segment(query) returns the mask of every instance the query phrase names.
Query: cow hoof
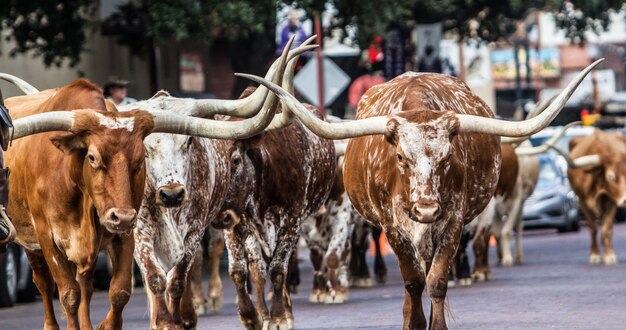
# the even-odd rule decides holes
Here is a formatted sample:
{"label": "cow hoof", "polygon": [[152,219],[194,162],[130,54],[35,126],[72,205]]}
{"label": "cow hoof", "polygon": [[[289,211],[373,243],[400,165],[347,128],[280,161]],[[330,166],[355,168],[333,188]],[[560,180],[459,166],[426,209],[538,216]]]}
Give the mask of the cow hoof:
{"label": "cow hoof", "polygon": [[293,318],[288,318],[287,321],[288,329],[290,329],[290,330],[295,328],[295,323]]}
{"label": "cow hoof", "polygon": [[600,256],[597,254],[591,254],[589,258],[589,263],[593,265],[596,264],[600,264],[602,262]]}
{"label": "cow hoof", "polygon": [[459,280],[459,285],[464,287],[468,287],[471,286],[472,282],[472,279],[470,278],[462,278],[460,279]]}
{"label": "cow hoof", "polygon": [[514,266],[513,265],[513,258],[510,256],[505,256],[507,257],[503,257],[501,262],[501,266],[508,267]]}
{"label": "cow hoof", "polygon": [[194,307],[195,311],[198,316],[204,315],[206,314],[208,309],[207,306],[206,302],[202,303],[200,303],[196,302]]}
{"label": "cow hoof", "polygon": [[384,274],[376,274],[376,281],[378,284],[382,284],[386,283],[387,279],[387,275],[386,273]]}
{"label": "cow hoof", "polygon": [[520,265],[524,263],[524,259],[523,256],[516,256],[515,260],[515,264],[518,265]]}
{"label": "cow hoof", "polygon": [[456,286],[456,281],[454,280],[448,280],[447,285],[448,288],[452,288]]}
{"label": "cow hoof", "polygon": [[271,321],[264,322],[263,330],[290,330],[289,325],[287,320],[277,321],[273,321],[269,320]]}
{"label": "cow hoof", "polygon": [[321,303],[323,302],[325,298],[325,294],[319,290],[313,290],[309,296],[309,302],[314,303]]}
{"label": "cow hoof", "polygon": [[187,330],[191,330],[196,329],[197,321],[183,321],[183,329]]}
{"label": "cow hoof", "polygon": [[300,286],[296,285],[288,285],[288,292],[291,294],[297,294],[298,292],[298,287]]}
{"label": "cow hoof", "polygon": [[369,288],[373,286],[371,278],[355,278],[352,284],[353,287],[360,288]]}
{"label": "cow hoof", "polygon": [[484,272],[477,272],[473,274],[472,273],[472,278],[477,282],[482,282],[486,281],[486,277]]}
{"label": "cow hoof", "polygon": [[609,254],[604,256],[604,264],[607,265],[614,265],[618,263],[618,262],[617,258],[615,254]]}
{"label": "cow hoof", "polygon": [[215,297],[210,297],[210,300],[208,306],[208,311],[214,312],[218,312],[221,310],[222,306],[222,296],[213,296]]}
{"label": "cow hoof", "polygon": [[329,304],[340,304],[345,303],[348,299],[348,294],[343,292],[333,291],[331,291],[331,292],[325,295],[324,303]]}

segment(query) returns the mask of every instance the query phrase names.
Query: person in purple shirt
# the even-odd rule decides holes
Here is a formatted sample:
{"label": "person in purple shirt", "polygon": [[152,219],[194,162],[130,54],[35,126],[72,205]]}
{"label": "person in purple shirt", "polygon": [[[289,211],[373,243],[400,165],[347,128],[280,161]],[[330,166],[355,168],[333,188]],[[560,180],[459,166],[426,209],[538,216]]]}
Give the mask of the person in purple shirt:
{"label": "person in purple shirt", "polygon": [[305,41],[309,37],[304,30],[300,21],[300,15],[298,11],[294,9],[290,9],[288,13],[288,23],[281,31],[280,43],[277,48],[276,53],[281,54],[289,39],[290,39],[295,33],[296,37],[291,47],[292,50],[297,47]]}

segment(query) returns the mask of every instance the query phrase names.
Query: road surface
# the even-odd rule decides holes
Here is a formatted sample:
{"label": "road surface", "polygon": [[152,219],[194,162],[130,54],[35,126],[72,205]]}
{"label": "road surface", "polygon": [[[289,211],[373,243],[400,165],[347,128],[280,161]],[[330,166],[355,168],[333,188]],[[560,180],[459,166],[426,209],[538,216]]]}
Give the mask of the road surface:
{"label": "road surface", "polygon": [[[525,265],[510,268],[494,267],[492,281],[476,284],[469,288],[456,287],[448,290],[448,298],[451,311],[447,318],[450,329],[626,329],[626,225],[620,224],[615,227],[614,246],[620,262],[617,266],[587,265],[589,238],[587,228],[583,226],[579,233],[559,234],[552,230],[530,231],[524,234]],[[387,260],[390,272],[387,285],[376,285],[370,289],[352,290],[349,303],[341,305],[318,305],[309,303],[306,297],[311,287],[310,263],[306,259],[301,263],[303,278],[299,294],[293,296],[296,329],[400,329],[402,325],[403,286],[395,258],[388,255]],[[0,310],[0,329],[41,329],[43,317],[41,301]],[[233,286],[227,275],[223,275],[225,294],[223,310],[217,314],[199,317],[198,329],[241,329],[236,312]],[[145,292],[140,287],[134,291],[130,301],[124,312],[124,329],[148,329],[149,321]],[[104,318],[108,305],[107,292],[95,292],[92,303],[92,320],[95,324]],[[60,307],[57,303],[58,319],[62,321]]]}

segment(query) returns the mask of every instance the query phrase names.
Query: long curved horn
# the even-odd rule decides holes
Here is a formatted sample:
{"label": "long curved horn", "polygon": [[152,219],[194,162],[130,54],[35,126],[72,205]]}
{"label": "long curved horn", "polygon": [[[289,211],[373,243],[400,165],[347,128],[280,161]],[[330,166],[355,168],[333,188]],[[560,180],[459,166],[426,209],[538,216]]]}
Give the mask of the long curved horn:
{"label": "long curved horn", "polygon": [[558,114],[578,86],[589,72],[605,59],[600,59],[590,65],[577,75],[575,79],[567,85],[567,86],[556,98],[545,111],[536,117],[528,120],[514,122],[469,115],[457,114],[460,126],[460,132],[470,132],[515,137],[521,137],[531,135],[542,129],[550,123]]}
{"label": "long curved horn", "polygon": [[13,120],[12,136],[12,140],[14,140],[34,134],[52,131],[71,131],[73,127],[74,118],[79,112],[69,111],[55,111],[51,112],[41,113]]}
{"label": "long curved horn", "polygon": [[[285,102],[281,99],[281,113],[274,116],[272,121],[265,130],[268,131],[279,129],[288,126],[291,122],[294,116]],[[295,95],[295,92],[293,84],[293,79],[295,74],[295,70],[299,57],[298,55],[292,59],[290,59],[285,70],[285,74],[282,80],[282,88],[291,95]],[[262,85],[261,84],[260,87],[267,88]]]}
{"label": "long curved horn", "polygon": [[[218,100],[212,99],[194,100],[195,109],[189,114],[198,117],[207,117],[216,114],[225,114],[238,117],[249,117],[255,115],[260,109],[268,94],[268,90],[262,86],[246,98],[235,100]],[[314,36],[312,36],[296,48],[290,51],[287,47],[289,59],[297,58],[300,54],[310,50],[315,49],[317,45],[308,45],[314,40]],[[281,59],[277,59],[272,65],[265,75],[266,80],[273,79],[279,67],[278,64]],[[289,46],[293,43],[294,37],[288,43]]]}
{"label": "long curved horn", "polygon": [[550,145],[550,149],[551,148],[564,157],[567,162],[569,167],[572,168],[592,167],[596,167],[601,165],[601,163],[599,155],[589,155],[583,156],[573,159],[571,158],[569,154],[564,151],[560,148],[554,145]]}
{"label": "long curved horn", "polygon": [[13,84],[19,88],[22,92],[28,95],[36,93],[40,92],[39,91],[38,89],[34,87],[30,84],[22,79],[7,73],[0,73],[0,79],[4,80]]}
{"label": "long curved horn", "polygon": [[[558,94],[556,94],[551,97],[545,100],[541,100],[537,106],[531,111],[527,114],[526,120],[531,119],[542,113],[546,110],[549,105],[554,102]],[[509,137],[501,137],[501,143],[510,144],[517,144],[517,146],[521,143],[531,137],[529,136],[522,137],[517,137],[513,138]]]}
{"label": "long curved horn", "polygon": [[387,116],[381,116],[346,122],[332,124],[324,121],[318,118],[304,107],[296,98],[288,93],[277,85],[254,75],[236,73],[236,75],[252,80],[267,87],[280,98],[299,119],[303,124],[316,134],[324,138],[331,139],[343,139],[353,137],[377,134],[384,134],[387,122]]}
{"label": "long curved horn", "polygon": [[[270,94],[264,102],[261,111],[254,117],[239,121],[224,121],[191,117],[170,111],[148,111],[152,114],[154,122],[153,133],[166,133],[181,134],[195,136],[218,139],[241,139],[250,137],[257,134],[265,129],[273,119],[276,108],[278,104],[278,99],[276,95]],[[277,83],[281,81],[287,59],[290,46],[293,38],[287,44],[277,64],[277,73],[274,77],[274,81]]]}
{"label": "long curved horn", "polygon": [[534,147],[523,147],[515,149],[515,153],[519,156],[530,156],[535,155],[546,152],[548,150],[563,136],[568,129],[574,126],[582,124],[582,121],[576,121],[568,124],[561,129],[558,134],[555,135],[548,140],[543,143],[542,145]]}

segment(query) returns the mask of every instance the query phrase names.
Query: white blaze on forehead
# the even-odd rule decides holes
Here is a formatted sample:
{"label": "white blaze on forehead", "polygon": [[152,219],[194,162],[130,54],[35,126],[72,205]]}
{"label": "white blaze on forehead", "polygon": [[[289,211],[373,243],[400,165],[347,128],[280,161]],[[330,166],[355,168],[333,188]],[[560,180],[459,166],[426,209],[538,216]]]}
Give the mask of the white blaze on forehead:
{"label": "white blaze on forehead", "polygon": [[145,138],[144,145],[146,147],[147,163],[147,174],[153,181],[156,189],[170,183],[178,183],[186,185],[186,177],[188,165],[190,161],[189,156],[189,149],[187,145],[189,137],[180,135],[157,133],[152,134]]}
{"label": "white blaze on forehead", "polygon": [[[431,180],[437,165],[436,162],[450,152],[450,143],[448,130],[444,128],[436,128],[438,124],[439,120],[434,120],[429,129],[424,130],[422,125],[407,122],[406,120],[399,120],[400,124],[398,131],[398,143],[405,155],[414,164],[410,168],[411,173],[409,182],[412,201],[416,201],[419,196],[426,197],[433,197],[437,195],[440,181],[436,179]],[[432,183],[429,196],[425,194],[426,184],[430,180]],[[430,156],[426,156],[428,150]]]}
{"label": "white blaze on forehead", "polygon": [[134,128],[134,118],[131,117],[127,118],[112,118],[106,117],[99,113],[95,113],[99,120],[99,123],[103,126],[112,129],[126,129],[130,132],[132,132]]}

